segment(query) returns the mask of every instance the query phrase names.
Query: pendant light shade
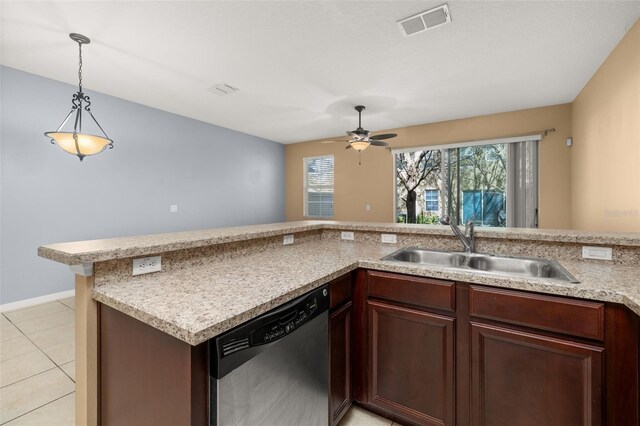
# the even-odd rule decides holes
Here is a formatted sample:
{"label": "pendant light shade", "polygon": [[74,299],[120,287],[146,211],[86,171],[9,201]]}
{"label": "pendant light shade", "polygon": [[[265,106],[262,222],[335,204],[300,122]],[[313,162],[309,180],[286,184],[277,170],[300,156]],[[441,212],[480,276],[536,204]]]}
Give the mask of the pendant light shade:
{"label": "pendant light shade", "polygon": [[66,152],[80,157],[81,161],[83,157],[97,154],[105,150],[108,146],[112,147],[112,141],[104,137],[79,133],[67,132],[48,132],[44,134]]}
{"label": "pendant light shade", "polygon": [[[72,33],[68,35],[72,40],[78,43],[79,49],[79,69],[78,73],[79,81],[78,92],[73,95],[72,100],[72,108],[57,130],[44,133],[52,142],[68,153],[76,156],[82,161],[84,157],[97,154],[103,151],[108,147],[113,149],[113,141],[109,138],[93,115],[90,108],[90,97],[84,94],[82,88],[82,44],[90,44],[90,39],[80,34]],[[82,133],[82,116],[83,110],[87,112],[103,136]],[[74,117],[73,131],[63,131],[62,129],[72,116]]]}

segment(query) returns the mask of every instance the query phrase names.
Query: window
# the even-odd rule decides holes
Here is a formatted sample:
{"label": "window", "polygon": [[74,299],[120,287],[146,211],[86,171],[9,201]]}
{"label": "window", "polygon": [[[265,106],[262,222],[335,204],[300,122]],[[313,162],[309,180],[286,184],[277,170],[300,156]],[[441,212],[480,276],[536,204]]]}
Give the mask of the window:
{"label": "window", "polygon": [[432,213],[437,213],[439,209],[439,190],[432,190],[428,189],[430,190],[426,190],[425,196],[426,204],[426,211]]}
{"label": "window", "polygon": [[396,217],[398,222],[437,224],[441,215],[448,215],[454,223],[461,224],[473,218],[478,226],[501,227],[537,227],[537,160],[539,135],[526,137],[474,142],[444,146],[394,150],[396,181]]}
{"label": "window", "polygon": [[325,218],[333,217],[334,213],[334,157],[330,154],[329,156],[311,157],[303,159],[304,165],[304,217]]}

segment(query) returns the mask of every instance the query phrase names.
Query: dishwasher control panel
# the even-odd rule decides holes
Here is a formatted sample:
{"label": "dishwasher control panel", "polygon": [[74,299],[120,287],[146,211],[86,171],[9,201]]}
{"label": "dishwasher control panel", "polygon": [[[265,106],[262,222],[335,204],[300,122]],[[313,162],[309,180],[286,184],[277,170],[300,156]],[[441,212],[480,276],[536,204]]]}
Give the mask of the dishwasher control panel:
{"label": "dishwasher control panel", "polygon": [[210,341],[210,346],[215,349],[216,359],[251,356],[253,352],[260,347],[277,341],[285,337],[321,314],[327,311],[329,306],[328,285],[323,286],[314,290],[239,326]]}
{"label": "dishwasher control panel", "polygon": [[258,345],[271,342],[278,339],[295,330],[307,320],[312,317],[318,306],[317,298],[308,301],[303,305],[298,307],[292,312],[287,313],[280,318],[272,322],[252,331],[251,336],[251,345]]}

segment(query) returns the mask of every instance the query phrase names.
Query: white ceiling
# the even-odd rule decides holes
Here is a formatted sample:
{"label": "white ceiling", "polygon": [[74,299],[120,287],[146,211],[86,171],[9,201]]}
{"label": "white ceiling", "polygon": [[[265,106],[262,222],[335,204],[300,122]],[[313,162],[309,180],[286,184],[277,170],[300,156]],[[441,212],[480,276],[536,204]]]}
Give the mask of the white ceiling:
{"label": "white ceiling", "polygon": [[[1,64],[77,85],[77,47],[67,36],[72,31],[91,37],[92,43],[84,49],[84,87],[171,112],[284,143],[333,137],[357,126],[357,115],[352,106],[364,103],[363,126],[377,130],[554,104],[571,102],[640,14],[640,1],[448,1],[452,23],[405,39],[395,21],[444,3],[439,1],[331,1],[47,1],[2,1],[1,6]],[[241,89],[232,95],[218,96],[206,90],[218,83],[228,83]],[[94,103],[94,110],[99,115],[99,104]]]}

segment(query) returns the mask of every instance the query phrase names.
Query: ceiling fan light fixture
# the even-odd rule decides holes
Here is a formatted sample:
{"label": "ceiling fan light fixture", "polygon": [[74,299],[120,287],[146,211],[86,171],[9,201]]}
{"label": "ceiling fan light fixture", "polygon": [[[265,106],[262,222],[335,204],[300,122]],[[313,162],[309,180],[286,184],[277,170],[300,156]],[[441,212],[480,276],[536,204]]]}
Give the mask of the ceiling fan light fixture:
{"label": "ceiling fan light fixture", "polygon": [[[68,35],[72,40],[78,43],[79,49],[79,63],[78,76],[79,80],[78,91],[72,97],[72,106],[71,110],[67,115],[57,130],[44,133],[53,143],[57,145],[66,152],[70,154],[75,155],[82,161],[84,157],[97,154],[103,151],[108,147],[113,149],[113,142],[106,134],[92,113],[90,107],[90,97],[84,94],[82,87],[82,44],[90,44],[90,39],[80,34],[72,33]],[[102,133],[102,136],[82,133],[82,110],[86,111]],[[75,112],[73,131],[60,131],[74,114]]]}
{"label": "ceiling fan light fixture", "polygon": [[388,139],[398,136],[394,133],[385,134],[370,136],[371,131],[366,130],[362,127],[361,116],[362,112],[366,107],[359,105],[354,108],[358,113],[358,126],[355,130],[346,132],[349,137],[350,135],[350,140],[346,141],[348,144],[344,149],[354,149],[359,152],[364,151],[369,145],[378,146],[388,146],[388,142],[383,142],[382,139]]}
{"label": "ceiling fan light fixture", "polygon": [[355,149],[357,151],[362,151],[366,149],[370,144],[371,143],[367,140],[353,140],[355,141],[350,141],[350,143],[351,147]]}

